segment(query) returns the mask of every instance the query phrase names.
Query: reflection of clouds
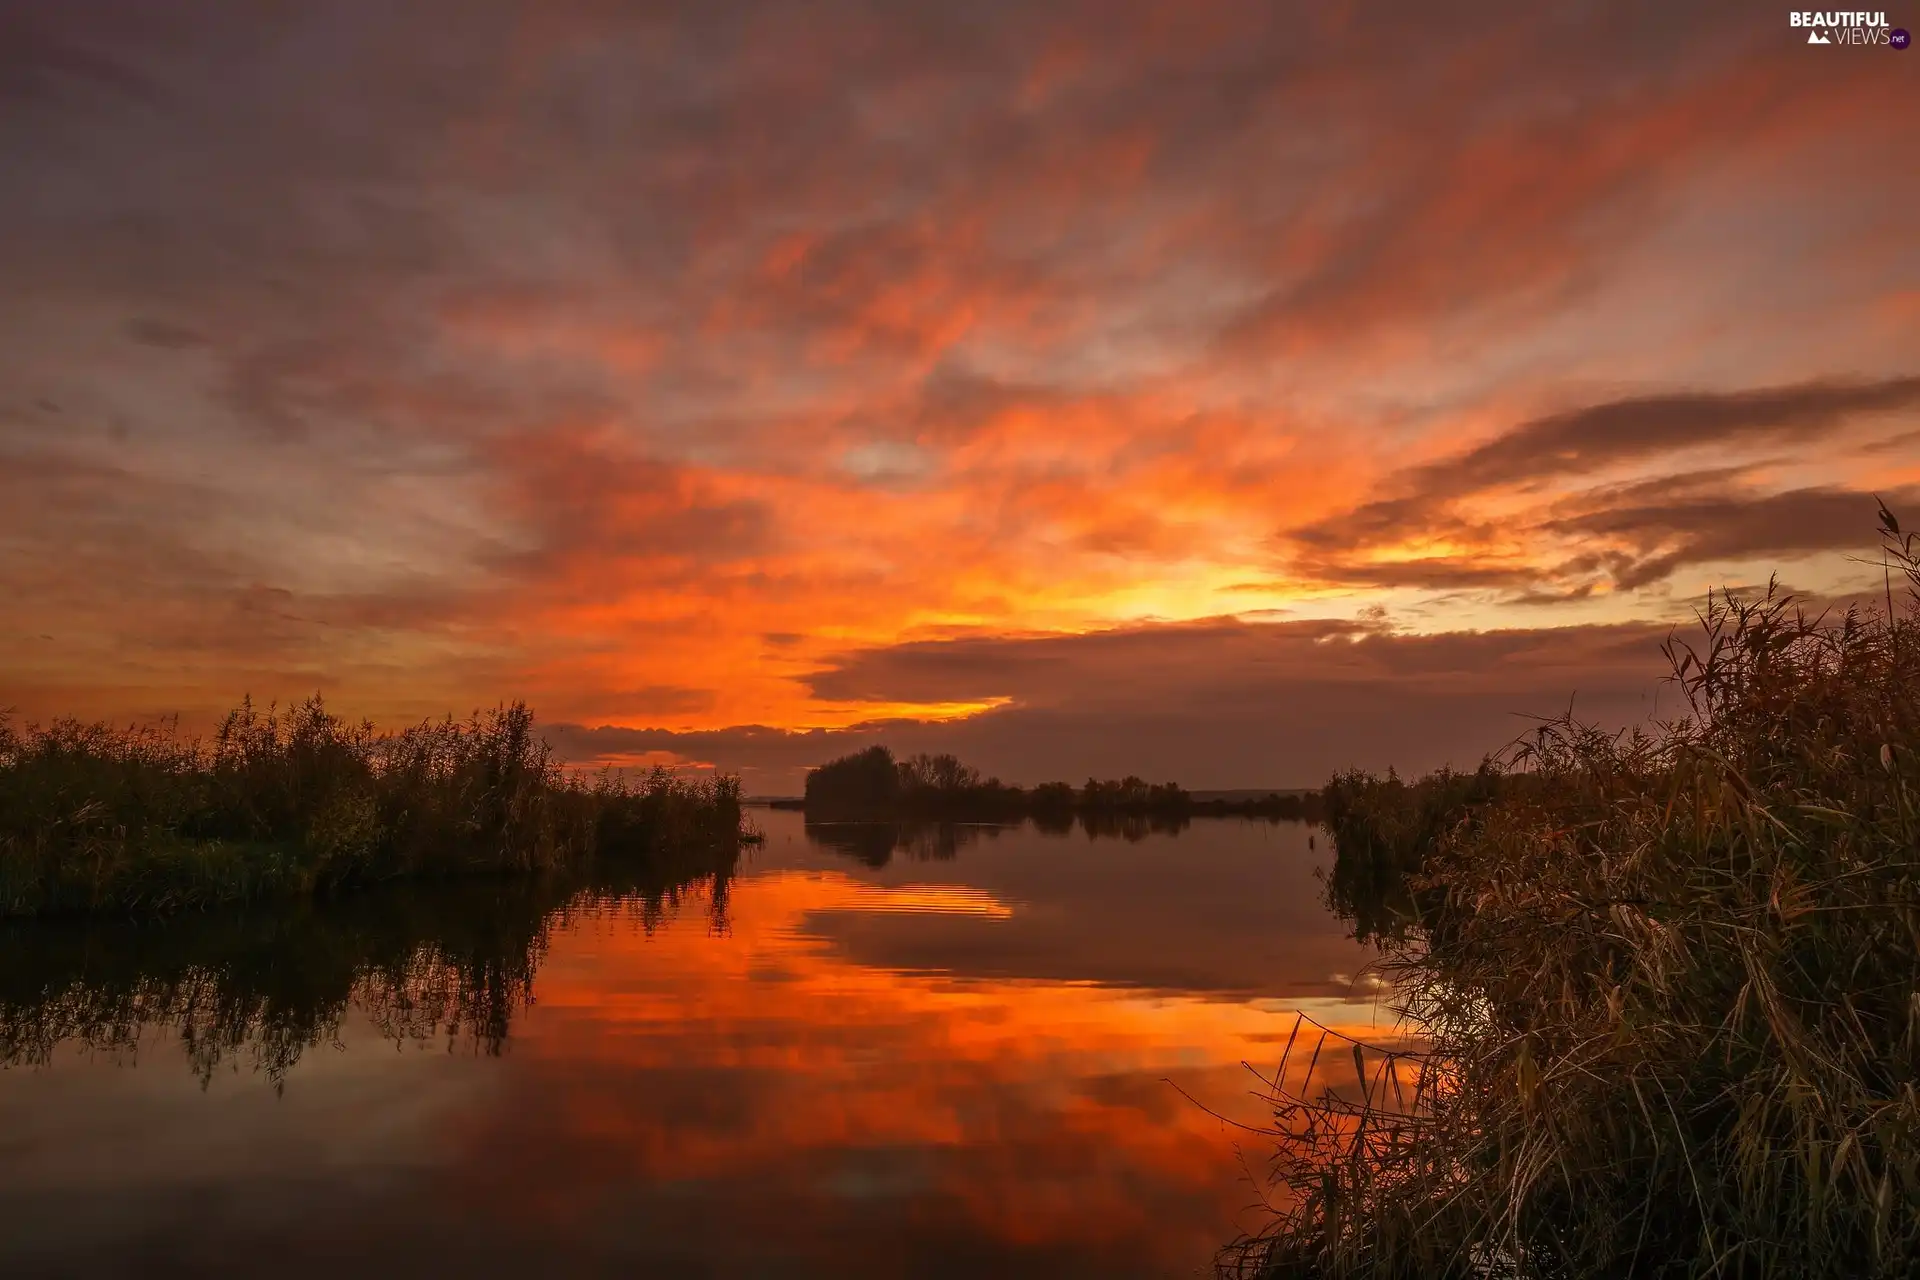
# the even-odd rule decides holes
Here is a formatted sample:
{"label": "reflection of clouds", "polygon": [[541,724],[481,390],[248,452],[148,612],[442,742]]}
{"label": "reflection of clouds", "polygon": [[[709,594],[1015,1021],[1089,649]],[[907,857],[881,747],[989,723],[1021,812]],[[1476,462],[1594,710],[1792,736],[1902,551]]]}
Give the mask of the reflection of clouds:
{"label": "reflection of clouds", "polygon": [[[1036,1275],[1043,1256],[1067,1274],[1162,1275],[1203,1265],[1250,1197],[1221,1124],[1161,1082],[1170,1077],[1195,1098],[1250,1122],[1261,1121],[1242,1062],[1266,1062],[1294,1020],[1290,1005],[1065,981],[895,971],[855,961],[814,933],[822,921],[867,917],[955,925],[999,936],[1020,914],[976,911],[998,895],[969,885],[864,883],[842,870],[766,870],[736,881],[725,946],[676,928],[644,940],[588,920],[555,941],[534,1009],[514,1047],[514,1097],[450,1135],[461,1149],[459,1192],[494,1213],[513,1196],[520,1176],[588,1183],[540,1200],[535,1211],[551,1230],[589,1230],[603,1195],[665,1211],[643,1188],[669,1181],[680,1188],[673,1212],[718,1227],[729,1205],[746,1196],[802,1274],[845,1274],[892,1265],[919,1273],[962,1239],[978,1266]],[[1371,1006],[1325,998],[1310,1001],[1318,1018],[1370,1026]],[[722,1271],[765,1255],[724,1231],[714,1246]],[[510,1151],[524,1172],[509,1180],[489,1174]]]}
{"label": "reflection of clouds", "polygon": [[1006,828],[998,824],[957,822],[913,821],[868,821],[808,822],[803,825],[808,842],[838,851],[874,867],[884,867],[897,854],[916,861],[940,861],[955,858],[961,849],[981,841],[996,839]]}
{"label": "reflection of clouds", "polygon": [[[964,917],[912,917],[847,911],[810,913],[801,926],[851,959],[884,968],[1000,978],[1037,978],[1248,997],[1371,999],[1376,990],[1353,982],[1374,955],[1352,941],[1323,907],[1324,888],[1313,871],[1332,856],[1308,846],[1313,829],[1302,823],[1200,818],[1177,834],[1148,834],[1139,842],[1048,835],[1029,826],[996,828],[994,838],[966,846],[933,877],[924,863],[894,861],[862,870],[834,856],[826,864],[886,886],[965,881],[1016,909],[988,931]],[[791,811],[767,811],[768,848],[760,865],[777,866],[783,850],[809,864],[819,824],[803,824]]]}
{"label": "reflection of clouds", "polygon": [[[1099,963],[1175,944],[1175,934],[1141,935],[1108,897],[1143,894],[1139,847],[1006,833],[937,868],[905,860],[871,871],[808,844],[797,815],[771,813],[768,846],[730,887],[727,931],[705,929],[705,890],[692,890],[651,929],[626,903],[582,904],[556,919],[529,1007],[517,1016],[504,1056],[395,1051],[354,1016],[345,1023],[345,1053],[312,1052],[294,1068],[285,1100],[222,1076],[204,1096],[178,1068],[0,1074],[0,1118],[37,1117],[6,1130],[23,1158],[1,1157],[0,1214],[29,1209],[37,1230],[0,1241],[0,1266],[44,1248],[113,1268],[138,1255],[204,1268],[245,1248],[284,1251],[288,1275],[458,1267],[476,1272],[633,1269],[730,1275],[1164,1276],[1194,1270],[1250,1219],[1232,1132],[1179,1092],[1249,1124],[1264,1121],[1242,1062],[1272,1068],[1298,1006],[1327,1023],[1368,1029],[1376,1013],[1364,1000],[1281,997],[1295,974],[1270,974],[1266,999],[1219,998],[1217,974],[1193,988],[1118,982]],[[1322,912],[1238,917],[1219,908],[1236,897],[1273,898],[1258,868],[1278,860],[1301,882],[1306,869],[1254,826],[1201,823],[1144,851],[1183,868],[1185,893],[1169,881],[1147,902],[1159,917],[1253,948],[1274,927],[1340,942],[1337,922]],[[1006,965],[890,966],[847,946],[836,927],[860,921],[971,939],[980,957],[1028,923],[1064,939],[1073,964],[1053,975],[1017,946]],[[1310,949],[1297,953],[1312,981],[1338,968]]]}
{"label": "reflection of clouds", "polygon": [[[277,1272],[299,1275],[297,1228],[286,1221],[289,1203],[332,1223],[362,1215],[366,1231],[384,1231],[389,1258],[419,1247],[391,1213],[445,1162],[445,1131],[500,1103],[506,1080],[489,1059],[436,1040],[398,1045],[356,1013],[346,1015],[336,1041],[302,1056],[294,1088],[279,1094],[269,1079],[236,1063],[203,1081],[178,1067],[179,1049],[165,1034],[146,1036],[138,1056],[63,1052],[46,1068],[0,1072],[0,1222],[0,1274],[19,1275],[150,1273],[180,1259],[189,1273],[210,1274],[231,1263],[235,1239],[290,1250],[296,1257]],[[209,1213],[208,1195],[218,1194],[219,1210]]]}

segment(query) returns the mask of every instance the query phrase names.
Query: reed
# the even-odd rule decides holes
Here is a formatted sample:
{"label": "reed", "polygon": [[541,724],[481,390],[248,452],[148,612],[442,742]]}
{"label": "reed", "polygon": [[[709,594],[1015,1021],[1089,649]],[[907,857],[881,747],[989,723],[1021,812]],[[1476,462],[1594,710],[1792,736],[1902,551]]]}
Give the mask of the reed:
{"label": "reed", "polygon": [[[1281,1214],[1272,1231],[1229,1252],[1224,1272],[1273,1277],[1541,1276],[1842,1277],[1914,1275],[1920,1264],[1920,561],[1914,539],[1883,509],[1890,578],[1885,606],[1812,617],[1776,589],[1757,600],[1717,596],[1704,612],[1700,637],[1666,646],[1691,714],[1654,732],[1611,736],[1567,719],[1545,725],[1487,769],[1483,796],[1460,804],[1458,778],[1428,788],[1429,812],[1404,788],[1393,820],[1348,823],[1347,833],[1419,832],[1389,856],[1412,855],[1411,891],[1426,905],[1413,929],[1384,938],[1383,971],[1423,1051],[1391,1058],[1354,1047],[1355,1083],[1343,1089],[1275,1077]],[[1394,798],[1360,786],[1367,804]]]}
{"label": "reed", "polygon": [[730,842],[740,838],[737,780],[689,781],[660,768],[633,779],[609,772],[585,779],[563,772],[535,732],[533,715],[522,703],[388,733],[332,715],[317,696],[281,711],[241,703],[209,741],[182,737],[172,726],[124,728],[66,720],[19,730],[0,718],[0,917],[108,910],[153,914],[263,898],[317,895],[390,880],[483,873],[540,873],[596,856],[652,857],[686,842]]}

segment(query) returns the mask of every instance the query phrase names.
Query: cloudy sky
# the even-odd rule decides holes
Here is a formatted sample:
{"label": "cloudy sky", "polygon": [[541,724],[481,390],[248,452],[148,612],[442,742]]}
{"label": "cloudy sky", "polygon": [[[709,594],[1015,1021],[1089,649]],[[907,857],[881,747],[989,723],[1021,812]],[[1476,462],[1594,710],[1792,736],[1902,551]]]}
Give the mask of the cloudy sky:
{"label": "cloudy sky", "polygon": [[526,697],[573,754],[743,769],[750,790],[794,790],[803,767],[863,741],[955,749],[1016,781],[1132,770],[1206,787],[1311,783],[1336,766],[1467,762],[1567,703],[1603,719],[1663,713],[1658,643],[1711,586],[1781,580],[1823,598],[1872,587],[1873,493],[1920,518],[1920,53],[1806,43],[1780,10],[1748,4],[993,3],[614,3],[610,0],[0,0],[0,701],[20,714],[210,719],[233,700],[324,693],[337,708],[388,722]]}

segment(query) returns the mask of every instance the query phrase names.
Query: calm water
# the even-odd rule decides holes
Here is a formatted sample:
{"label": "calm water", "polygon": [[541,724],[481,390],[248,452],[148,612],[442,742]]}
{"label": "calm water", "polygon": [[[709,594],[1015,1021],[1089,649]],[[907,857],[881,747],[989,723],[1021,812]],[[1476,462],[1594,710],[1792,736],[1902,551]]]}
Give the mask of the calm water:
{"label": "calm water", "polygon": [[209,1273],[270,1268],[276,1275],[605,1273],[704,1276],[1165,1276],[1204,1273],[1216,1248],[1248,1225],[1264,1151],[1180,1093],[1250,1123],[1263,1118],[1242,1061],[1271,1066],[1300,1008],[1338,1026],[1372,1027],[1376,1006],[1352,981],[1369,957],[1323,908],[1307,826],[1211,820],[1136,840],[979,828],[920,833],[804,827],[796,813],[753,810],[767,838],[718,894],[707,884],[578,900],[495,886],[381,895],[300,914],[112,928],[12,930],[0,943],[0,1210],[0,1275]]}

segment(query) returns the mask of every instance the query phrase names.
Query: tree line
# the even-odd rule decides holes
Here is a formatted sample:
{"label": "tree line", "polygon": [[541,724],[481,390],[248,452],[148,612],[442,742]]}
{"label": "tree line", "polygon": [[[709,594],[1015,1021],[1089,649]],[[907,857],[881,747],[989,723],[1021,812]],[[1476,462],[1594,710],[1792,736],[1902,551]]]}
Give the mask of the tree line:
{"label": "tree line", "polygon": [[1234,813],[1309,819],[1318,815],[1317,795],[1276,793],[1247,799],[1199,799],[1175,782],[1150,783],[1136,776],[1104,780],[1089,778],[1082,787],[1058,780],[1028,788],[1003,782],[948,754],[917,754],[898,759],[885,745],[877,745],[829,761],[808,774],[802,806],[810,819],[829,821],[923,819],[1014,821],[1029,818],[1043,822],[1081,815],[1119,814],[1185,816]]}

